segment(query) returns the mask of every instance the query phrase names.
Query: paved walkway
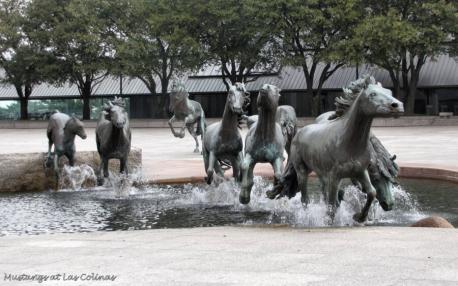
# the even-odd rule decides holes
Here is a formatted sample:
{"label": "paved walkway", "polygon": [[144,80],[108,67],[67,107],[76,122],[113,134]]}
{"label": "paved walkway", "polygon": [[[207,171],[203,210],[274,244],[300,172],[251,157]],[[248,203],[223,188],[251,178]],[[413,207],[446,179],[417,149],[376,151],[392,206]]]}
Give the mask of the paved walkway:
{"label": "paved walkway", "polygon": [[[458,231],[451,229],[399,228],[384,227],[374,228],[307,229],[236,227],[219,227],[215,228],[174,229],[161,230],[83,233],[0,238],[0,285],[237,285],[372,285],[429,285],[458,285]],[[27,274],[60,275],[61,280],[29,283],[15,283],[5,279],[10,274]],[[116,275],[115,281],[62,281],[64,272],[66,277],[84,274]]]}
{"label": "paved walkway", "polygon": [[[397,155],[397,162],[402,165],[417,164],[439,168],[458,169],[458,126],[436,126],[434,127],[381,127],[373,128],[373,132],[377,135],[391,153]],[[161,128],[135,128],[132,132],[132,145],[143,149],[143,171],[146,179],[162,179],[176,177],[204,177],[202,155],[193,153],[194,141],[188,133],[184,139],[174,138],[169,129]],[[47,141],[45,130],[35,129],[0,129],[2,137],[0,141],[0,153],[30,152],[47,151]],[[89,128],[87,132],[88,136],[87,140],[76,139],[77,150],[86,151],[96,150],[94,129]],[[271,167],[264,164],[257,166],[257,173],[271,173]],[[247,130],[243,130],[244,135]]]}

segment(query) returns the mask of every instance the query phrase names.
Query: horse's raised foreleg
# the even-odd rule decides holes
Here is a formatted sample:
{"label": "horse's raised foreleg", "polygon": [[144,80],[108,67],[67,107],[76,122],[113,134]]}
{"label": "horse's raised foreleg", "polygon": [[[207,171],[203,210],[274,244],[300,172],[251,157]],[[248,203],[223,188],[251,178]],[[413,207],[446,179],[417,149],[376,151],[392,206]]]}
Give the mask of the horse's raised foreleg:
{"label": "horse's raised foreleg", "polygon": [[176,120],[175,116],[171,116],[173,117],[168,121],[168,124],[172,132],[172,133],[175,137],[182,138],[184,137],[184,133],[183,131],[183,136],[181,136],[181,134],[176,132],[173,126],[173,124]]}
{"label": "horse's raised foreleg", "polygon": [[363,222],[367,219],[368,213],[372,203],[376,196],[376,191],[374,187],[373,187],[367,170],[366,169],[359,179],[358,180],[361,184],[363,192],[367,193],[367,198],[366,203],[362,210],[360,214],[355,214],[354,219],[358,221],[359,222]]}
{"label": "horse's raised foreleg", "polygon": [[198,153],[200,152],[199,147],[198,137],[195,131],[194,124],[190,124],[186,126],[190,134],[194,139],[196,143],[195,150],[194,148],[194,153]]}
{"label": "horse's raised foreleg", "polygon": [[240,203],[244,204],[248,204],[250,201],[250,195],[253,184],[253,171],[255,164],[255,163],[250,154],[248,152],[243,160],[241,165],[242,177],[241,191],[239,197],[239,199]]}

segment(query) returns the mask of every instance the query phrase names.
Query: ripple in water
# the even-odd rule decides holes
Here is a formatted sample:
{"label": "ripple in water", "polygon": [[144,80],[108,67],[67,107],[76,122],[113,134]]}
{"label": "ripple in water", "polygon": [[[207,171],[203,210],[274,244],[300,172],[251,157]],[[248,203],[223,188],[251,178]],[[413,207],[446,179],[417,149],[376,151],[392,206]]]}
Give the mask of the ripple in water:
{"label": "ripple in water", "polygon": [[[311,201],[307,208],[302,207],[299,194],[291,200],[284,198],[277,200],[270,200],[265,195],[265,191],[271,187],[271,183],[256,176],[250,205],[240,205],[238,197],[240,188],[232,181],[225,181],[217,187],[204,185],[159,186],[135,187],[131,184],[139,179],[137,175],[127,177],[112,176],[104,186],[88,190],[80,189],[76,191],[69,190],[56,192],[52,191],[33,193],[0,194],[0,235],[12,235],[69,232],[77,232],[164,228],[172,228],[250,224],[285,224],[296,227],[359,226],[352,218],[355,213],[359,212],[365,201],[365,195],[353,186],[346,187],[344,199],[337,212],[333,223],[327,213],[327,206],[321,197],[317,180],[312,178],[310,184]],[[386,212],[376,203],[372,206],[369,218],[365,225],[407,225],[431,213],[431,208],[426,212],[422,211],[416,198],[398,186],[394,191],[396,205],[392,211]]]}

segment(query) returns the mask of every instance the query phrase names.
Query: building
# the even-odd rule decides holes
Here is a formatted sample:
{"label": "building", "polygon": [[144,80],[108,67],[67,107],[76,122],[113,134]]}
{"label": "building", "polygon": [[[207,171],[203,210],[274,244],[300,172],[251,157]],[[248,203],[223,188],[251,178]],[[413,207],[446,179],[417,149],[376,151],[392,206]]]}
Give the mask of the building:
{"label": "building", "polygon": [[[415,113],[435,115],[442,111],[452,112],[458,116],[458,63],[456,59],[446,55],[442,55],[433,60],[429,60],[422,69],[418,86],[418,93],[415,105]],[[128,99],[131,118],[158,118],[163,114],[157,103],[162,95],[152,96],[144,84],[139,79],[123,78],[121,83],[120,77],[107,77],[93,92],[94,100],[99,106],[103,98],[108,98],[120,95]],[[256,113],[255,99],[257,90],[265,83],[275,84],[282,89],[280,103],[295,106],[298,116],[311,116],[310,104],[306,97],[306,82],[300,67],[286,66],[279,73],[262,75],[252,82],[247,83],[247,89],[252,93],[252,105],[249,113]],[[189,76],[185,82],[191,98],[200,102],[205,110],[207,117],[220,117],[223,111],[226,97],[226,90],[217,67],[210,67],[205,70]],[[323,111],[334,109],[334,98],[341,93],[342,88],[356,78],[356,67],[344,67],[335,72],[323,86],[321,107]],[[30,100],[57,100],[80,99],[77,87],[73,85],[66,85],[58,87],[47,84],[41,84],[33,90]],[[387,72],[376,67],[365,65],[358,68],[359,74],[371,74],[385,87],[391,88],[392,84]],[[11,86],[0,86],[0,101],[17,100],[16,90]],[[160,94],[160,84],[157,91]]]}

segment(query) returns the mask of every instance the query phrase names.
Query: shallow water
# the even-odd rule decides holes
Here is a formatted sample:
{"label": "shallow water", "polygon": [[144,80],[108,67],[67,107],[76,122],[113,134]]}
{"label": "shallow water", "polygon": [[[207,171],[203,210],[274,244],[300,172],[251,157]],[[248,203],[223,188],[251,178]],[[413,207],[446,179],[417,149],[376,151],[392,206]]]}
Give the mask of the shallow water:
{"label": "shallow water", "polygon": [[[271,186],[270,182],[256,176],[250,204],[246,207],[238,202],[239,187],[232,182],[225,182],[218,187],[203,185],[193,186],[189,184],[182,186],[155,186],[138,189],[134,187],[126,187],[124,183],[122,188],[97,188],[89,190],[30,193],[0,193],[0,236],[15,234],[31,234],[123,230],[231,225],[244,224],[285,224],[295,227],[316,227],[361,225],[352,220],[353,215],[361,210],[366,197],[356,188],[350,185],[346,189],[345,196],[333,222],[327,214],[327,207],[319,195],[317,179],[310,179],[311,202],[306,209],[300,204],[300,194],[290,200],[284,198],[272,201],[265,197],[265,190]],[[402,187],[395,189],[396,205],[393,211],[385,212],[376,202],[372,207],[368,221],[363,225],[408,225],[428,215],[436,214],[444,217],[458,227],[458,185],[445,182],[426,180],[401,180]]]}

